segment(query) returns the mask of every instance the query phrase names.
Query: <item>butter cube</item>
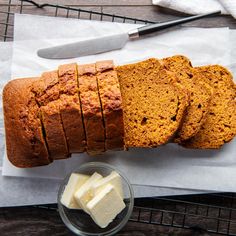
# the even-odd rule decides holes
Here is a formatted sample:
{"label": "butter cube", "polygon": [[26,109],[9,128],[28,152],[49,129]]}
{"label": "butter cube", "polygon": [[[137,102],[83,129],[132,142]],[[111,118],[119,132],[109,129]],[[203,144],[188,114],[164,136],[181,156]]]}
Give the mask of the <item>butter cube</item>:
{"label": "butter cube", "polygon": [[91,191],[91,187],[99,180],[103,178],[102,175],[101,175],[96,172],[75,192],[74,197],[78,205],[80,205],[83,210],[88,213],[87,208],[86,206],[89,201],[93,198],[93,193]]}
{"label": "butter cube", "polygon": [[123,194],[122,181],[121,177],[117,172],[113,171],[109,174],[109,175],[97,181],[92,187],[92,189],[94,196],[98,194],[107,184],[111,184],[120,195],[123,200]]}
{"label": "butter cube", "polygon": [[72,173],[66,186],[62,195],[61,199],[61,203],[65,206],[70,209],[81,209],[80,205],[78,205],[74,198],[74,195],[75,191],[79,189],[89,178],[89,176],[81,174],[73,173]]}
{"label": "butter cube", "polygon": [[87,209],[90,215],[96,224],[102,228],[103,228],[107,227],[110,222],[112,222],[115,217],[125,208],[125,204],[123,200],[120,195],[111,184],[107,184],[92,200],[87,203]]}

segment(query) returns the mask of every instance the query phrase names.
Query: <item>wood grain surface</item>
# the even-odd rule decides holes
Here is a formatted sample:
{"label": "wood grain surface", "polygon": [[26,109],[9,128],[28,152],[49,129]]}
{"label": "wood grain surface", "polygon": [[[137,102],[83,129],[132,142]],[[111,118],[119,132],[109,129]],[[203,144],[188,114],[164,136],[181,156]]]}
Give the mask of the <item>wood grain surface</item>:
{"label": "wood grain surface", "polygon": [[[13,236],[15,235],[20,236],[28,236],[70,236],[74,235],[64,225],[57,211],[32,207],[15,207],[13,208],[4,208],[0,209],[0,236]],[[198,228],[192,229],[178,229],[170,227],[154,225],[152,224],[146,225],[148,224],[142,223],[128,222],[126,226],[118,233],[115,235],[124,236],[163,236],[167,235],[174,236],[193,236],[197,235],[204,236],[211,235],[213,236],[217,234],[209,234]]]}
{"label": "wood grain surface", "polygon": [[[0,236],[11,236],[15,235],[19,236],[23,235],[36,236],[48,236],[52,235],[59,236],[66,236],[73,235],[64,225],[61,220],[57,211],[40,208],[30,207],[27,207],[0,208]],[[75,7],[80,7],[81,9],[90,10],[107,13],[115,14],[158,22],[182,17],[184,14],[152,5],[150,0],[94,0],[36,0],[37,3],[48,3],[65,5]],[[176,235],[216,235],[214,234],[208,234],[198,228],[192,229],[178,229],[170,227],[147,224],[129,222],[122,231],[116,235],[128,236],[133,235],[133,236]],[[7,33],[9,36],[13,34],[13,15],[8,15],[4,12],[10,11],[14,12],[19,9],[19,1],[15,0],[11,1],[11,6],[9,9],[9,0],[0,0],[0,36],[6,31],[4,23],[9,16],[9,23]],[[210,27],[221,27],[225,26],[233,28],[236,28],[236,21],[230,16],[220,16],[211,18],[199,20],[188,24],[189,26]],[[55,10],[51,8],[43,9],[39,9],[29,4],[25,5],[23,13],[34,14],[52,15]],[[73,15],[70,11],[69,17],[77,17],[77,14]],[[62,11],[57,14],[62,16],[66,14]],[[93,19],[97,19],[95,15]]]}

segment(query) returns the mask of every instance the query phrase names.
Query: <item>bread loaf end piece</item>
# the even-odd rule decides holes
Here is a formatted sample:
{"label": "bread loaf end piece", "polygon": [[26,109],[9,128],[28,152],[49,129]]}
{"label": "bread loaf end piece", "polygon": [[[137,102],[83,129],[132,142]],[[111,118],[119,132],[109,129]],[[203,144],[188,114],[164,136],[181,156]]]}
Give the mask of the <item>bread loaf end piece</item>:
{"label": "bread loaf end piece", "polygon": [[31,87],[34,80],[39,78],[23,78],[10,81],[4,88],[3,93],[3,103],[4,115],[5,127],[6,141],[7,155],[10,162],[14,165],[21,168],[27,168],[46,165],[52,162],[49,156],[45,139],[44,137],[42,124],[40,118],[39,108],[35,100],[34,95],[31,91]]}

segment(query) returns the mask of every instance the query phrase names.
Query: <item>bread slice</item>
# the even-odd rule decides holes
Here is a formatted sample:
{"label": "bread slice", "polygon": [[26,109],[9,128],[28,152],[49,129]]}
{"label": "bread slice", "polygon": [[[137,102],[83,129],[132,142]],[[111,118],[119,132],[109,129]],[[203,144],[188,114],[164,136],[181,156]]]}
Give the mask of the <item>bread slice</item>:
{"label": "bread slice", "polygon": [[124,115],[125,145],[128,147],[155,147],[167,143],[169,139],[173,136],[179,127],[186,108],[188,105],[188,95],[184,90],[169,82],[174,80],[171,76],[167,74],[157,59],[149,59],[138,63],[121,66],[116,68],[120,84],[123,104]]}
{"label": "bread slice", "polygon": [[45,106],[40,107],[42,118],[43,125],[45,130],[47,143],[48,145],[50,156],[55,160],[68,158],[69,156],[69,152],[63,126],[61,117],[60,112],[61,101],[60,100],[56,100],[49,103]]}
{"label": "bread slice", "polygon": [[79,90],[80,98],[82,109],[83,119],[86,136],[87,146],[87,152],[90,154],[98,154],[105,151],[105,129],[104,125],[99,97],[96,76],[96,69],[95,64],[88,64],[86,65],[78,65],[78,74]]}
{"label": "bread slice", "polygon": [[32,91],[35,95],[36,100],[39,105],[40,106],[44,106],[48,104],[49,102],[54,101],[60,98],[60,93],[58,76],[58,72],[55,70],[56,71],[45,72],[42,74],[40,79],[33,82],[32,87]]}
{"label": "bread slice", "polygon": [[192,66],[190,60],[186,57],[179,55],[171,57],[162,59],[161,62],[167,71],[168,73],[172,73],[175,78],[177,83],[185,88],[189,93],[190,99],[190,103],[186,111],[185,117],[183,119],[182,125],[178,131],[174,140],[175,142],[180,143],[193,137],[200,129],[204,122],[209,109],[210,101],[212,97],[212,90],[210,86],[202,81],[202,82],[195,81],[195,77],[197,77],[192,70]]}
{"label": "bread slice", "polygon": [[67,140],[68,148],[70,153],[80,153],[85,151],[86,149],[86,141],[83,124],[82,121],[82,116],[79,98],[77,95],[71,96],[63,94],[60,98],[61,99],[60,106],[60,111],[66,138]]}
{"label": "bread slice", "polygon": [[32,85],[32,91],[35,95],[36,100],[40,108],[41,115],[44,128],[49,151],[51,158],[56,159],[63,159],[69,157],[69,151],[64,129],[62,119],[60,108],[64,111],[64,107],[65,103],[62,103],[60,98],[62,87],[60,87],[58,71],[56,70],[54,71],[44,72],[39,80],[34,82]]}
{"label": "bread slice", "polygon": [[71,153],[77,153],[84,152],[86,147],[86,142],[85,133],[83,125],[81,107],[80,105],[79,94],[77,76],[77,64],[73,63],[74,64],[67,64],[59,66],[58,71],[59,78],[60,94],[61,92],[60,101],[61,101],[60,106],[60,110],[63,126],[65,133],[70,154]]}
{"label": "bread slice", "polygon": [[47,72],[44,72],[39,80],[33,82],[32,89],[35,95],[37,101],[40,106],[44,106],[48,104],[49,102],[54,101],[59,99],[61,94],[73,95],[77,93],[78,93],[77,72],[77,65],[74,63],[70,64],[67,64],[59,66],[58,70],[51,71]]}
{"label": "bread slice", "polygon": [[58,68],[58,77],[60,89],[60,93],[62,94],[73,95],[78,94],[78,90],[77,71],[77,64],[75,63],[70,63],[72,64],[68,64],[60,65]]}
{"label": "bread slice", "polygon": [[108,60],[106,61],[102,61],[96,62],[97,78],[98,86],[99,90],[99,94],[101,102],[105,126],[106,136],[105,144],[106,150],[119,150],[124,148],[124,134],[123,115],[122,100],[119,83],[117,73],[114,69],[113,61]]}
{"label": "bread slice", "polygon": [[236,134],[236,86],[233,80],[231,73],[225,68],[219,65],[212,65],[199,67],[194,68],[194,74],[196,74],[196,81],[200,83],[201,82],[208,83],[213,89],[213,96],[206,119],[206,120],[197,134],[189,140],[188,140],[183,144],[185,147],[192,148],[215,149],[219,148],[224,144],[228,142],[233,139]]}
{"label": "bread slice", "polygon": [[40,166],[49,164],[51,161],[47,148],[39,113],[39,108],[34,98],[34,95],[31,91],[31,85],[34,80],[39,78],[25,78],[23,79],[18,79],[10,81],[4,88],[3,93],[3,105],[4,113],[5,129],[6,141],[7,155],[10,162],[17,167],[26,168]]}

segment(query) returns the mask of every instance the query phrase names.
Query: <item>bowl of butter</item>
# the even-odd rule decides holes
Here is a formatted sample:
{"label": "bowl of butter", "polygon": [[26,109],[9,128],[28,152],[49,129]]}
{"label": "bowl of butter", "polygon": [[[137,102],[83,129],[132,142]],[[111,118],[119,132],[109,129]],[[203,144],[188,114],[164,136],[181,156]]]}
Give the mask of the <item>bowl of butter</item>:
{"label": "bowl of butter", "polygon": [[74,233],[81,236],[106,235],[113,235],[123,228],[132,214],[134,202],[134,197],[132,187],[126,176],[114,167],[108,164],[100,162],[90,162],[82,165],[66,176],[61,185],[58,194],[58,207],[61,218],[67,227]]}

